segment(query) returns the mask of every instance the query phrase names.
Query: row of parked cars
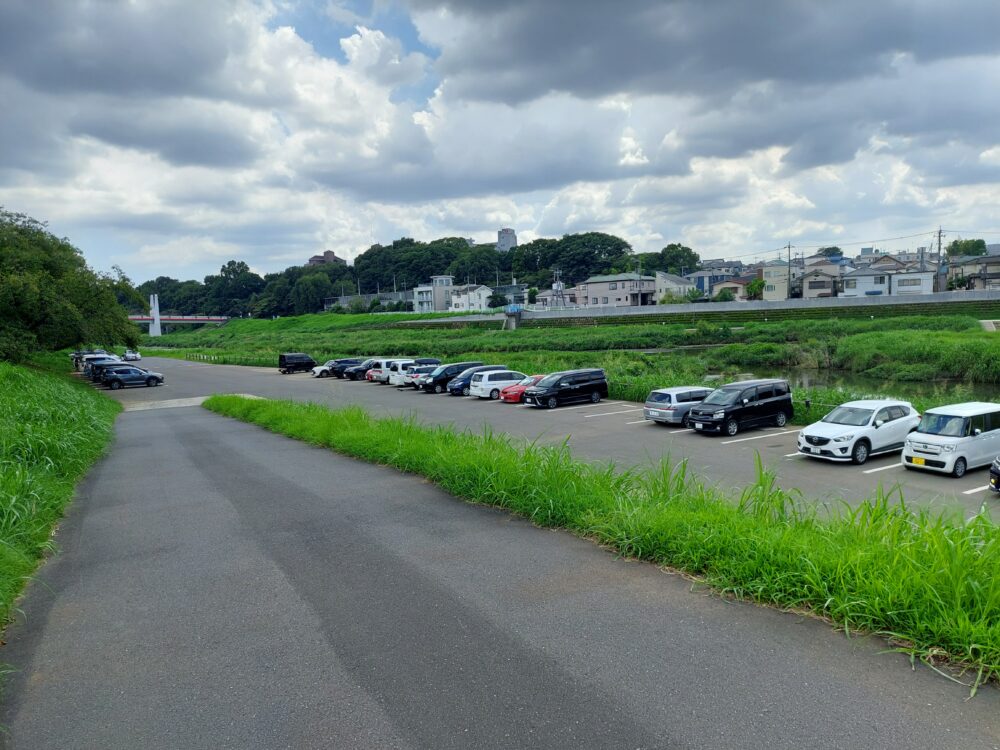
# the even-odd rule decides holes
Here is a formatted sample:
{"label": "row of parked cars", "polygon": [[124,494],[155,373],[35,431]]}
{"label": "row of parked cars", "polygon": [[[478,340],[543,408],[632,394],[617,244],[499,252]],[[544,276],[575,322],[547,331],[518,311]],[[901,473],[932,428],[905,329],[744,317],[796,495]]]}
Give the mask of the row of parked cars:
{"label": "row of parked cars", "polygon": [[[961,477],[971,468],[991,464],[990,488],[1000,492],[1000,404],[972,402],[936,407],[920,415],[909,402],[890,399],[870,399],[844,403],[797,433],[797,450],[806,457],[864,465],[871,457],[900,451],[904,468],[941,472]],[[598,368],[529,375],[498,365],[472,361],[441,364],[440,360],[423,358],[343,358],[310,367],[313,377],[334,377],[408,387],[427,392],[476,397],[550,408],[573,402],[590,401],[596,403],[609,396],[605,372]],[[655,389],[648,395],[643,408],[644,419],[658,423],[685,427],[700,433],[733,436],[744,430],[764,426],[783,427],[795,416],[791,388],[785,379],[759,379],[733,382],[712,388],[701,385]]]}
{"label": "row of parked cars", "polygon": [[164,375],[138,366],[132,363],[141,359],[141,355],[129,349],[121,356],[99,349],[72,352],[70,356],[76,370],[81,371],[84,376],[93,382],[114,390],[130,386],[143,386],[152,387],[160,385],[164,382]]}

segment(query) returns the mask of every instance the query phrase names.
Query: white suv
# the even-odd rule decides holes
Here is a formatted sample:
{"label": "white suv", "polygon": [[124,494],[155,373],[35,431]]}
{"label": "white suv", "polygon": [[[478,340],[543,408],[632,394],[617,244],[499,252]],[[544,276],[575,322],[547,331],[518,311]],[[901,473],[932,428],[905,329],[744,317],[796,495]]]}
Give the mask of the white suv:
{"label": "white suv", "polygon": [[475,373],[472,377],[470,388],[470,396],[495,400],[499,398],[501,390],[508,386],[517,384],[527,376],[523,373],[504,370]]}
{"label": "white suv", "polygon": [[845,403],[835,408],[820,421],[812,424],[800,431],[798,435],[798,452],[809,456],[837,461],[852,461],[856,464],[864,464],[871,455],[902,450],[908,434],[920,423],[920,416],[908,402],[892,400],[861,400]]}

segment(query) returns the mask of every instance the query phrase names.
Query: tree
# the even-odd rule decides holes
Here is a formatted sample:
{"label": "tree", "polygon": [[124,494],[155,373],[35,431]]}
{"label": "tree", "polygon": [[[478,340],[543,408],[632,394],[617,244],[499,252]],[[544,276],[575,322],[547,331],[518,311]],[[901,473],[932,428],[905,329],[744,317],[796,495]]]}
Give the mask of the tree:
{"label": "tree", "polygon": [[700,256],[690,248],[678,243],[670,243],[660,251],[662,266],[661,270],[678,275],[692,272],[697,269],[700,263]]}
{"label": "tree", "polygon": [[115,275],[94,273],[86,264],[80,251],[67,240],[58,238],[48,232],[44,224],[23,214],[8,212],[0,208],[0,358],[19,362],[36,350],[54,350],[82,344],[137,346],[140,335],[139,329],[128,320],[126,309],[119,302],[119,298],[141,304],[141,298],[118,268]]}
{"label": "tree", "polygon": [[487,303],[490,308],[497,308],[506,306],[508,303],[507,297],[503,294],[498,292],[493,292],[490,296]]}
{"label": "tree", "polygon": [[732,289],[727,287],[722,289],[715,297],[713,301],[718,302],[731,302],[735,301],[735,296]]}
{"label": "tree", "polygon": [[333,288],[331,283],[326,275],[322,273],[313,273],[302,277],[296,282],[291,291],[291,297],[295,314],[313,313],[322,311],[325,297],[332,296]]}
{"label": "tree", "polygon": [[764,280],[759,278],[751,281],[746,285],[746,295],[748,300],[761,300],[765,288],[765,284]]}
{"label": "tree", "polygon": [[827,257],[842,256],[843,252],[840,247],[834,246],[830,246],[826,247],[822,247],[816,253]]}
{"label": "tree", "polygon": [[947,255],[951,257],[964,256],[978,256],[985,255],[987,251],[985,240],[981,239],[955,239],[947,246],[946,251]]}
{"label": "tree", "polygon": [[537,299],[539,289],[532,287],[527,290],[527,300],[529,304],[535,304]]}
{"label": "tree", "polygon": [[690,302],[693,302],[700,299],[705,296],[703,292],[696,287],[691,287],[685,294],[686,299]]}

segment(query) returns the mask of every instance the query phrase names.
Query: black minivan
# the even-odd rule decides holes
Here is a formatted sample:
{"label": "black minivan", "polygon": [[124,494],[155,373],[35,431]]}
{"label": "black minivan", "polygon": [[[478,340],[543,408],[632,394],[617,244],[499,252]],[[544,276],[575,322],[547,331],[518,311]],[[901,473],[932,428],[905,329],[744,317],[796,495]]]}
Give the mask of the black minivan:
{"label": "black minivan", "polygon": [[425,392],[442,393],[446,390],[449,382],[459,374],[470,367],[482,366],[483,362],[474,362],[451,363],[443,364],[439,366],[427,376],[421,386]]}
{"label": "black minivan", "polygon": [[689,412],[689,422],[696,431],[721,433],[734,437],[743,428],[770,425],[784,427],[794,414],[791,392],[787,381],[779,379],[762,379],[729,383],[715,390]]}
{"label": "black minivan", "polygon": [[605,373],[602,369],[582,369],[569,371],[556,372],[545,376],[534,385],[525,390],[523,402],[531,406],[554,408],[563,404],[581,401],[589,401],[595,403],[608,396],[608,385]]}
{"label": "black minivan", "polygon": [[308,372],[317,364],[313,358],[306,354],[302,353],[284,353],[279,355],[278,369],[280,373],[287,374],[297,372]]}

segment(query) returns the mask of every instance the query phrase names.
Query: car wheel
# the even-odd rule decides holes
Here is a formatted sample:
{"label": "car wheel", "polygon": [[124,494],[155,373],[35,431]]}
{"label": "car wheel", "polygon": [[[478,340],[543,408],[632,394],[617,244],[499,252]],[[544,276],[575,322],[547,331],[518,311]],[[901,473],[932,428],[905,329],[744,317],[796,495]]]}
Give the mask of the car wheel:
{"label": "car wheel", "polygon": [[317,374],[319,378],[324,378],[328,377],[329,372],[325,371],[321,371]]}
{"label": "car wheel", "polygon": [[110,389],[114,390],[118,390],[122,387],[122,383],[120,381],[114,380],[116,381],[112,381],[109,385]]}
{"label": "car wheel", "polygon": [[870,454],[870,448],[868,444],[865,440],[859,440],[855,445],[852,454],[852,459],[853,463],[860,465],[864,464],[867,460]]}
{"label": "car wheel", "polygon": [[590,394],[590,399],[592,403],[599,403],[601,399],[601,393],[595,391]]}
{"label": "car wheel", "polygon": [[778,428],[782,428],[786,425],[787,421],[787,415],[783,412],[778,412],[775,418],[775,422]]}
{"label": "car wheel", "polygon": [[558,406],[558,402],[557,397],[553,396],[548,398],[547,403],[546,401],[547,408],[552,409],[556,408]]}
{"label": "car wheel", "polygon": [[471,387],[467,386],[462,389],[462,395],[465,396],[469,396],[471,392]]}
{"label": "car wheel", "polygon": [[444,388],[442,384],[436,384],[434,387],[434,391],[436,394],[440,394],[444,392]]}
{"label": "car wheel", "polygon": [[151,377],[146,379],[146,386],[148,387],[152,387],[157,385],[157,381],[156,378]]}
{"label": "car wheel", "polygon": [[965,459],[960,457],[955,462],[952,473],[954,477],[959,478],[963,477],[967,470],[967,463]]}
{"label": "car wheel", "polygon": [[736,419],[732,418],[726,422],[725,427],[726,433],[730,436],[734,436],[738,433],[739,429],[739,425]]}
{"label": "car wheel", "polygon": [[686,413],[682,418],[681,423],[682,427],[686,429],[691,429],[691,424],[689,416]]}
{"label": "car wheel", "polygon": [[495,389],[490,392],[490,396],[489,396],[491,400],[496,400],[498,399],[500,394],[499,390]]}

